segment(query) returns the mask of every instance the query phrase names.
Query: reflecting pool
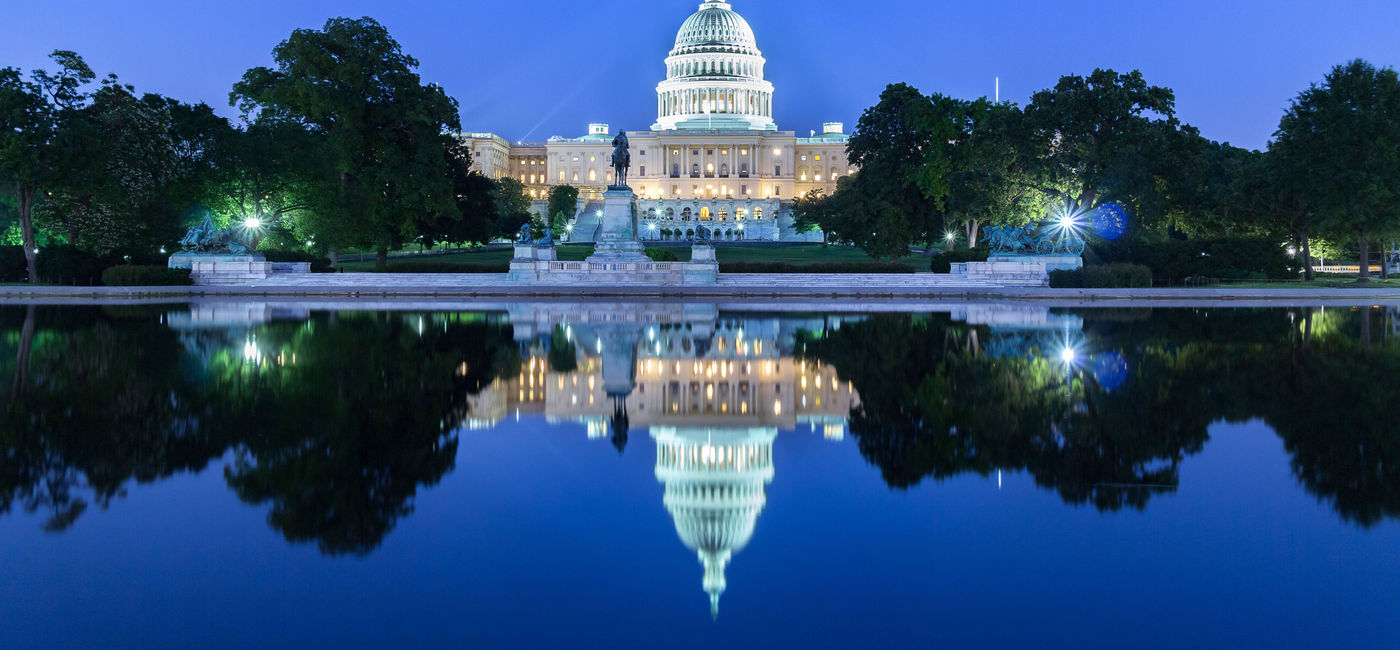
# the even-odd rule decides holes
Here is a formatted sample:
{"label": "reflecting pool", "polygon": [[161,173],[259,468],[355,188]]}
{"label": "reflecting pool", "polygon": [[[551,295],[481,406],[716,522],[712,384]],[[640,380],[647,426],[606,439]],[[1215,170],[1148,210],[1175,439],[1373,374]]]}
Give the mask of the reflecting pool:
{"label": "reflecting pool", "polygon": [[1019,304],[890,305],[887,312],[850,311],[837,304],[215,302],[90,306],[0,306],[0,647],[1393,647],[1400,633],[1400,310],[1390,306],[1253,308],[1064,308]]}

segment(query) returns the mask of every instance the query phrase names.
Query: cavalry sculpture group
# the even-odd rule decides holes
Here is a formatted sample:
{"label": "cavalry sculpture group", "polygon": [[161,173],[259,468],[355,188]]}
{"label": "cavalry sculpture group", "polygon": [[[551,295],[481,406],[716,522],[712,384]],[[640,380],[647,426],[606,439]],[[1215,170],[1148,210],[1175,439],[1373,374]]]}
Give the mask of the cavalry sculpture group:
{"label": "cavalry sculpture group", "polygon": [[1042,228],[1032,223],[1018,227],[996,226],[987,227],[984,231],[992,255],[1051,255],[1056,254],[1081,255],[1085,247],[1085,241],[1071,228]]}
{"label": "cavalry sculpture group", "polygon": [[180,242],[182,249],[190,252],[212,254],[248,254],[252,252],[245,238],[234,230],[226,228],[219,228],[213,224],[210,215],[206,214],[205,218],[201,224],[190,229]]}

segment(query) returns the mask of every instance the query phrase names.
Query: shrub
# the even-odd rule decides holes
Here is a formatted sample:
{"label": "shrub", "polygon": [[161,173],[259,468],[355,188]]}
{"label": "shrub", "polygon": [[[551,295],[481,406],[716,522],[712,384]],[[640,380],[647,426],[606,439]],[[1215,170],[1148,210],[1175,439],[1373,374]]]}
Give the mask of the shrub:
{"label": "shrub", "polygon": [[98,256],[70,245],[55,245],[41,248],[36,261],[37,270],[40,281],[48,284],[96,286],[100,281],[103,269],[107,266]]}
{"label": "shrub", "polygon": [[1049,283],[1051,287],[1064,288],[1146,288],[1152,286],[1152,271],[1145,266],[1137,264],[1116,263],[1114,264],[1090,265],[1074,270],[1056,270],[1050,272]]}
{"label": "shrub", "polygon": [[27,280],[27,264],[21,246],[0,246],[0,282],[23,282]]}
{"label": "shrub", "polygon": [[941,253],[933,255],[930,264],[930,270],[936,273],[951,273],[951,263],[974,262],[982,262],[987,260],[989,253],[987,249],[965,249]]}
{"label": "shrub", "polygon": [[509,264],[460,263],[424,262],[414,261],[390,262],[386,272],[395,273],[505,273],[509,271]]}
{"label": "shrub", "polygon": [[1106,263],[1119,262],[1141,264],[1150,268],[1155,278],[1179,283],[1189,277],[1203,276],[1213,278],[1240,279],[1259,277],[1280,279],[1296,277],[1297,271],[1294,261],[1277,241],[1265,238],[1246,237],[1140,242],[1102,245],[1095,248],[1096,256]]}
{"label": "shrub", "polygon": [[658,247],[646,247],[643,253],[654,261],[679,261],[679,257],[672,251]]}
{"label": "shrub", "polygon": [[313,254],[300,251],[274,250],[259,251],[267,261],[283,263],[296,262],[307,262],[311,264],[310,270],[314,273],[327,273],[332,271],[330,261],[328,257]]}
{"label": "shrub", "polygon": [[182,286],[191,284],[190,269],[173,269],[161,266],[151,265],[118,265],[106,269],[101,273],[102,284],[110,286]]}
{"label": "shrub", "polygon": [[736,262],[720,263],[719,271],[725,273],[896,273],[913,273],[914,269],[904,264],[889,262],[869,261],[871,262],[835,262],[829,263],[795,264],[783,262]]}

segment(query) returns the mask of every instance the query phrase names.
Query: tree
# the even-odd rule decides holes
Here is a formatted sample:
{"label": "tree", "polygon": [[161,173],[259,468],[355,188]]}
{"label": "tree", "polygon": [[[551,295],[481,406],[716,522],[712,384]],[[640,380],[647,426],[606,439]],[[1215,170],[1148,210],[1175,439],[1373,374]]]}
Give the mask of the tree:
{"label": "tree", "polygon": [[276,68],[259,67],[248,70],[234,88],[229,98],[247,117],[288,119],[310,129],[327,151],[328,173],[315,179],[321,202],[311,211],[315,236],[329,246],[361,245],[375,248],[378,254],[378,269],[387,268],[387,251],[413,236],[422,215],[443,214],[456,208],[444,149],[460,145],[449,133],[461,130],[456,102],[435,84],[424,85],[415,71],[419,62],[405,53],[382,25],[369,18],[330,18],[321,31],[298,29],[272,51]]}
{"label": "tree", "polygon": [[889,85],[881,94],[879,102],[863,113],[847,146],[848,159],[862,170],[838,190],[852,194],[836,204],[842,223],[836,228],[841,238],[852,242],[874,257],[895,257],[907,251],[910,244],[941,235],[951,157],[949,150],[958,135],[955,122],[946,117],[957,110],[958,100],[936,95],[927,98],[912,86],[901,83]]}
{"label": "tree", "polygon": [[111,75],[89,96],[86,104],[71,114],[66,127],[69,152],[81,157],[79,162],[64,167],[64,181],[49,193],[35,217],[50,230],[65,234],[69,243],[102,256],[117,250],[152,252],[162,243],[173,243],[181,222],[164,203],[165,195],[177,182],[177,163],[168,100],[153,94],[139,99],[131,86],[120,83]]}
{"label": "tree", "polygon": [[1282,119],[1271,148],[1280,158],[1282,168],[1298,171],[1290,176],[1314,206],[1317,230],[1336,236],[1355,237],[1360,249],[1359,282],[1369,279],[1369,244],[1372,238],[1400,231],[1400,189],[1395,186],[1400,174],[1400,81],[1394,68],[1380,69],[1359,59],[1331,69],[1320,85],[1314,84],[1297,96]]}
{"label": "tree", "polygon": [[834,226],[839,217],[833,197],[825,195],[823,190],[819,188],[810,191],[794,200],[791,209],[793,220],[793,230],[798,233],[817,232],[823,232],[823,243],[826,243],[826,230]]}
{"label": "tree", "polygon": [[0,180],[14,187],[23,248],[30,282],[38,283],[36,241],[33,213],[36,198],[47,188],[60,185],[75,159],[67,127],[86,98],[82,88],[96,77],[82,58],[72,51],[58,50],[49,56],[60,68],[54,73],[36,69],[27,81],[16,68],[0,68]]}
{"label": "tree", "polygon": [[492,234],[493,238],[502,238],[513,239],[519,232],[522,225],[533,220],[530,210],[531,200],[520,180],[505,176],[493,182],[492,204],[495,210],[495,230]]}
{"label": "tree", "polygon": [[1025,128],[1022,112],[1010,103],[991,103],[985,97],[971,102],[963,102],[959,113],[951,116],[956,120],[960,133],[956,146],[949,151],[952,155],[948,183],[948,217],[950,222],[961,226],[969,248],[977,245],[981,226],[993,224],[1021,224],[1046,210],[1046,196],[1037,189],[1039,167],[1021,165],[1025,151],[1034,144]]}
{"label": "tree", "polygon": [[573,216],[577,209],[578,189],[570,185],[556,185],[550,189],[548,196],[547,213],[550,217],[551,228],[557,233],[562,233],[567,224],[567,220]]}
{"label": "tree", "polygon": [[1027,149],[1020,164],[1040,171],[1037,187],[1052,198],[1058,199],[1070,214],[1087,214],[1102,202],[1116,201],[1133,209],[1139,220],[1150,223],[1166,216],[1169,206],[1166,178],[1186,165],[1179,157],[1191,149],[1178,139],[1181,126],[1174,114],[1174,95],[1170,89],[1148,85],[1140,72],[1119,73],[1112,70],[1096,69],[1087,77],[1073,75],[1062,77],[1054,88],[1037,92],[1023,112],[1034,146]]}

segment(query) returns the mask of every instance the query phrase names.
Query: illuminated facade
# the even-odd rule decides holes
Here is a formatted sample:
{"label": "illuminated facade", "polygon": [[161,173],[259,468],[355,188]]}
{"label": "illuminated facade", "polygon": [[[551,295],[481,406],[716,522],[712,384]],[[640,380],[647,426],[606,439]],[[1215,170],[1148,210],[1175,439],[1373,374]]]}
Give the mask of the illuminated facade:
{"label": "illuminated facade", "polygon": [[[815,189],[833,193],[838,179],[855,171],[844,153],[848,138],[841,122],[828,122],[805,138],[778,129],[773,120],[774,86],[764,79],[765,62],[749,24],[724,1],[708,0],[683,23],[665,62],[666,78],[656,86],[657,119],[649,131],[628,131],[632,160],[628,182],[638,197],[643,239],[677,238],[701,223],[714,231],[719,240],[820,240],[820,233],[794,233],[789,210],[791,200]],[[544,142],[510,142],[492,133],[471,133],[462,135],[472,154],[473,169],[493,178],[512,177],[523,183],[541,212],[550,187],[567,183],[581,189],[573,239],[591,240],[596,225],[587,200],[599,197],[613,179],[610,163],[612,132],[608,124],[594,123],[580,138],[553,137]]]}

